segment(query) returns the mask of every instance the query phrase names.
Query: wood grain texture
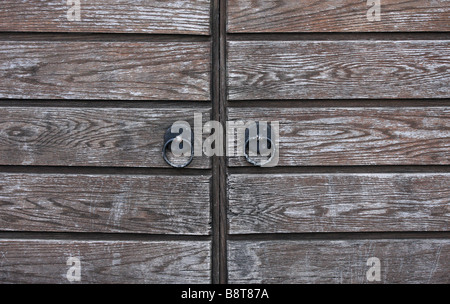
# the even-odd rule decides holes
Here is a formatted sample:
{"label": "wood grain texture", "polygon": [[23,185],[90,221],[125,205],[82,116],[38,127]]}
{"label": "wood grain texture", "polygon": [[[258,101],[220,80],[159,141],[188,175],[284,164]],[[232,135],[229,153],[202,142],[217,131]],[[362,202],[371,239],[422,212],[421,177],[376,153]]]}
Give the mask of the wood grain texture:
{"label": "wood grain texture", "polygon": [[0,9],[0,31],[9,31],[50,32],[85,32],[118,33],[190,34],[203,35],[209,35],[210,11],[210,0],[192,0],[188,1],[178,0],[163,1],[153,0],[109,0],[81,1],[80,12],[81,21],[68,21],[67,14],[70,7],[65,0],[28,0],[24,1],[10,0],[3,0]]}
{"label": "wood grain texture", "polygon": [[81,283],[105,283],[109,284],[144,283],[160,284],[165,283],[210,283],[210,242],[194,241],[100,241],[19,240],[11,240],[5,239],[0,241],[0,283],[42,283],[46,284],[69,283],[66,276],[70,266],[65,265],[70,257],[79,258],[81,263]]}
{"label": "wood grain texture", "polygon": [[0,98],[35,99],[57,99],[148,100],[210,100],[210,42],[90,42],[68,41],[3,41],[0,46]]}
{"label": "wood grain texture", "polygon": [[371,268],[367,264],[367,260],[372,257],[379,257],[381,264],[381,283],[450,283],[450,278],[448,274],[450,270],[450,240],[446,239],[435,240],[429,239],[413,239],[409,240],[361,240],[325,241],[230,241],[228,246],[229,266],[229,283],[368,283],[366,273]]}
{"label": "wood grain texture", "polygon": [[422,231],[448,231],[450,220],[450,174],[313,174],[267,175],[246,174],[242,175],[230,175],[228,185],[228,207],[229,230],[231,234],[271,233],[337,232]]}
{"label": "wood grain texture", "polygon": [[342,99],[365,98],[450,98],[449,84],[450,80],[450,41],[228,41],[228,95],[230,100],[276,99]]}
{"label": "wood grain texture", "polygon": [[[0,108],[0,165],[76,166],[149,167],[164,167],[169,168],[162,156],[162,148],[164,144],[164,135],[167,129],[176,121],[187,121],[191,123],[194,119],[194,113],[203,113],[203,120],[209,120],[210,110],[206,107],[194,107],[181,106],[174,108],[100,108],[20,107],[8,107]],[[210,168],[210,158],[204,156],[195,158],[188,168]]]}
{"label": "wood grain texture", "polygon": [[6,231],[101,232],[172,234],[208,235],[210,231],[210,176],[144,176],[61,174],[9,174],[1,173],[0,178],[0,230]]}
{"label": "wood grain texture", "polygon": [[[260,121],[279,121],[280,137],[278,166],[340,166],[363,165],[450,165],[450,107],[439,107],[417,108],[412,107],[390,108],[356,108],[229,108],[229,120]],[[243,157],[230,157],[229,166],[250,166]]]}
{"label": "wood grain texture", "polygon": [[353,0],[336,1],[332,0],[299,0],[228,0],[228,32],[235,33],[301,32],[399,32],[450,31],[450,1],[446,0],[429,1],[423,0],[408,0],[404,1],[386,0],[381,1],[381,20],[373,22],[367,20],[367,11],[374,5],[367,5],[367,1]]}

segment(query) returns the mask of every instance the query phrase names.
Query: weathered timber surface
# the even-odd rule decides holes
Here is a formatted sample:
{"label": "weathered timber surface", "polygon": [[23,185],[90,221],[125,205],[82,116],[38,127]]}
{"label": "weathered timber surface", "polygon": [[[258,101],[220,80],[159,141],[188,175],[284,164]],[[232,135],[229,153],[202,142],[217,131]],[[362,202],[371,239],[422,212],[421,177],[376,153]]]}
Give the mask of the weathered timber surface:
{"label": "weathered timber surface", "polygon": [[210,100],[210,42],[111,42],[49,41],[3,41],[0,45],[0,98],[37,99],[82,99],[123,100]]}
{"label": "weathered timber surface", "polygon": [[228,96],[230,100],[276,99],[333,99],[378,98],[396,99],[413,98],[450,98],[450,41],[228,41]]}
{"label": "weathered timber surface", "polygon": [[372,265],[367,266],[368,258],[377,257],[381,263],[381,283],[450,283],[450,278],[448,274],[450,270],[450,239],[410,239],[408,240],[378,240],[306,241],[230,241],[228,247],[229,267],[229,283],[368,283],[367,272]]}
{"label": "weathered timber surface", "polygon": [[409,0],[405,1],[385,0],[381,1],[381,21],[370,22],[367,17],[367,11],[374,5],[367,5],[367,1],[353,0],[336,1],[332,0],[260,0],[256,1],[250,0],[228,0],[228,32],[235,33],[301,32],[413,32],[436,31],[450,31],[450,1],[446,0],[431,1],[423,0]]}
{"label": "weathered timber surface", "polygon": [[74,232],[115,232],[138,233],[207,235],[210,231],[210,204],[209,200],[210,176],[142,176],[63,174],[16,174],[0,173],[0,230],[7,231]]}
{"label": "weathered timber surface", "polygon": [[208,35],[210,31],[210,0],[192,0],[188,1],[180,0],[163,1],[153,0],[139,0],[135,1],[113,0],[80,1],[80,21],[68,21],[67,12],[73,5],[68,5],[66,0],[50,0],[46,1],[36,0],[19,1],[15,0],[2,0],[0,11],[0,31],[56,32],[89,32],[112,33],[142,33],[165,34],[185,34]]}
{"label": "weathered timber surface", "polygon": [[[450,165],[450,109],[446,107],[438,107],[418,108],[412,107],[390,108],[383,107],[371,108],[346,108],[229,108],[229,120],[260,121],[279,121],[280,127],[279,159],[278,166],[330,166],[361,165]],[[229,166],[250,166],[243,157],[230,157]]]}
{"label": "weathered timber surface", "polygon": [[416,231],[448,231],[450,220],[450,174],[291,174],[287,175],[277,174],[245,174],[241,175],[230,175],[228,183],[228,214],[230,234],[267,233],[343,232]]}
{"label": "weathered timber surface", "polygon": [[79,241],[41,240],[11,240],[5,239],[0,241],[0,283],[70,283],[66,277],[71,265],[67,266],[67,260],[71,257],[79,258],[81,265],[81,283],[210,283],[210,242],[201,241]]}
{"label": "weathered timber surface", "polygon": [[[0,165],[74,166],[150,167],[168,167],[162,156],[162,150],[165,132],[175,121],[189,121],[193,128],[194,113],[203,113],[203,120],[209,120],[210,112],[209,107],[194,107],[181,106],[174,108],[89,108],[39,107],[6,107],[0,108]],[[204,155],[200,157],[195,157],[189,168],[210,168],[210,159]]]}

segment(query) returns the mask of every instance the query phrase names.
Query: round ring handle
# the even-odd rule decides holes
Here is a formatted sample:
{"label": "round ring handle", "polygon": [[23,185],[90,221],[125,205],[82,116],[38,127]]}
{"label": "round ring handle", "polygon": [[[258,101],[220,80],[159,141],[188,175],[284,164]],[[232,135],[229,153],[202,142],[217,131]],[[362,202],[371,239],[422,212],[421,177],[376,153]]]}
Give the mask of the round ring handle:
{"label": "round ring handle", "polygon": [[163,157],[167,164],[175,168],[182,168],[186,167],[191,163],[193,159],[194,153],[193,145],[189,142],[185,140],[183,140],[183,145],[186,143],[188,143],[191,149],[191,154],[189,159],[186,163],[180,164],[175,164],[170,161],[167,157],[167,149],[171,143],[175,140],[179,140],[178,139],[177,137],[171,137],[173,138],[169,138],[165,143],[163,147],[162,152]]}
{"label": "round ring handle", "polygon": [[[251,164],[261,167],[269,163],[274,159],[276,152],[276,146],[270,137],[264,137],[256,136],[258,137],[247,138],[245,142],[244,153],[244,155],[247,161]],[[247,146],[249,146],[250,140],[267,140],[270,142],[271,148],[271,154],[270,158],[263,162],[258,162],[250,158],[249,154],[247,152]]]}

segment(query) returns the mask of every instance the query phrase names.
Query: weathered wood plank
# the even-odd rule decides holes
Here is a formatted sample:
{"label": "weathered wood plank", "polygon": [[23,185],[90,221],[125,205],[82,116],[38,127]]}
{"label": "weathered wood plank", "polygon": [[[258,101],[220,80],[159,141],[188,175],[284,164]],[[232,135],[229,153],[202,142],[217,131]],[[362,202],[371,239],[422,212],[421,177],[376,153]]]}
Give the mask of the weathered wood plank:
{"label": "weathered wood plank", "polygon": [[143,33],[166,34],[187,34],[208,35],[210,19],[210,0],[192,0],[188,1],[178,0],[165,1],[147,0],[130,1],[114,0],[80,1],[80,21],[68,21],[68,10],[74,5],[67,5],[67,1],[57,0],[29,0],[25,1],[9,0],[3,0],[0,9],[0,31],[9,31],[52,32],[90,32],[113,33]]}
{"label": "weathered wood plank", "polygon": [[210,176],[144,176],[61,174],[9,174],[1,173],[0,178],[0,230],[6,231],[103,232],[173,234],[208,235],[210,231],[210,204],[209,200]]}
{"label": "weathered wood plank", "polygon": [[344,232],[414,231],[448,231],[450,220],[450,174],[326,174],[246,175],[230,175],[228,184],[229,228],[231,234],[262,233]]}
{"label": "weathered wood plank", "polygon": [[230,241],[228,247],[229,267],[229,283],[369,283],[366,274],[371,266],[367,266],[368,258],[377,257],[381,263],[381,283],[450,283],[450,278],[448,274],[450,270],[450,240],[446,239],[411,239],[409,240],[357,240],[333,241]]}
{"label": "weathered wood plank", "polygon": [[[210,110],[206,107],[194,107],[180,106],[175,108],[154,108],[150,109],[138,108],[98,108],[20,107],[8,107],[0,108],[0,165],[79,166],[147,167],[169,167],[162,157],[162,150],[165,132],[176,121],[188,121],[192,123],[195,113],[202,113],[204,120],[209,120]],[[210,159],[204,156],[195,158],[188,168],[210,168]]]}
{"label": "weathered wood plank", "polygon": [[81,263],[81,283],[210,283],[210,242],[196,241],[70,241],[48,240],[7,240],[0,240],[0,283],[70,283],[67,278],[67,274],[71,266],[66,265],[70,257],[78,258]]}
{"label": "weathered wood plank", "polygon": [[353,0],[344,0],[340,1],[330,0],[326,1],[320,0],[257,0],[228,0],[228,32],[235,33],[288,32],[399,32],[450,31],[450,1],[446,0],[431,1],[421,0],[409,0],[405,1],[385,0],[381,1],[381,8],[380,21],[370,22],[367,17],[367,12],[373,5],[367,5],[367,1]]}
{"label": "weathered wood plank", "polygon": [[210,100],[210,42],[90,42],[68,41],[3,41],[0,46],[0,98],[37,99],[97,99],[108,100],[112,99],[129,100]]}
{"label": "weathered wood plank", "polygon": [[228,41],[228,95],[230,100],[271,99],[337,99],[370,98],[450,98],[450,41],[263,41]]}
{"label": "weathered wood plank", "polygon": [[[377,165],[450,165],[450,108],[442,107],[416,108],[412,107],[390,108],[358,108],[229,108],[229,120],[260,121],[279,121],[280,137],[278,166]],[[250,166],[243,157],[230,157],[229,162],[230,166]]]}

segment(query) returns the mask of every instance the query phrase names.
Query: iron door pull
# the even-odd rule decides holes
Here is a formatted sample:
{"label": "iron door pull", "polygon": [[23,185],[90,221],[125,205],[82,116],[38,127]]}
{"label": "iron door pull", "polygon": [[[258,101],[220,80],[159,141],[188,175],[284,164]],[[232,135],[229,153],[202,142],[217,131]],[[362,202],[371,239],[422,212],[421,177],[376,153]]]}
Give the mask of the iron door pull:
{"label": "iron door pull", "polygon": [[[162,151],[162,156],[166,163],[172,167],[177,168],[182,168],[186,167],[192,162],[194,154],[194,145],[192,141],[194,137],[193,131],[191,134],[191,141],[187,140],[182,137],[182,132],[177,132],[173,133],[170,127],[166,132],[164,136],[164,143]],[[188,144],[190,147],[191,154],[187,162],[180,164],[176,164],[170,161],[167,156],[167,152],[171,150],[171,146],[174,141],[179,144]]]}

